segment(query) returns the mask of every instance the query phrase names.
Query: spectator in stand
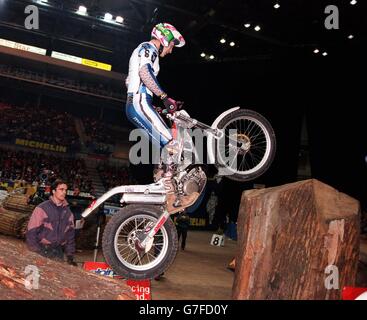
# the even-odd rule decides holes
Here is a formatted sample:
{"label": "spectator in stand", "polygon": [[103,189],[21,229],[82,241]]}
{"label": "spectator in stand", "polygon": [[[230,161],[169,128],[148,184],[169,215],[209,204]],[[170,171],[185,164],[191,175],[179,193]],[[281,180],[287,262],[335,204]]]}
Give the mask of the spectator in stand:
{"label": "spectator in stand", "polygon": [[109,190],[114,187],[117,186],[122,185],[133,184],[132,180],[130,179],[130,175],[127,167],[120,167],[108,165],[107,163],[101,163],[97,168],[98,171],[103,184],[106,189]]}
{"label": "spectator in stand", "polygon": [[32,140],[57,145],[66,146],[73,151],[80,149],[79,138],[74,123],[73,118],[70,114],[63,112],[59,112],[51,108],[44,107],[40,108],[23,107],[15,106],[10,106],[7,108],[0,108],[0,140],[14,140],[15,138]]}
{"label": "spectator in stand", "polygon": [[89,178],[84,160],[72,158],[67,158],[48,153],[40,153],[18,150],[13,150],[0,147],[0,169],[2,172],[1,180],[7,179],[12,181],[19,180],[23,180],[27,183],[30,184],[41,182],[40,173],[46,168],[54,172],[55,176],[63,177],[73,189],[77,188],[82,192],[89,192],[93,190],[92,182]]}

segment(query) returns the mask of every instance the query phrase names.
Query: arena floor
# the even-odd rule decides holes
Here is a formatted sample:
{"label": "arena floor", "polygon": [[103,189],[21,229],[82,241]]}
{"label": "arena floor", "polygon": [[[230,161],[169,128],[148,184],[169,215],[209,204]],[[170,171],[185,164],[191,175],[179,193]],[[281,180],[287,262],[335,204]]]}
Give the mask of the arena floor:
{"label": "arena floor", "polygon": [[[230,300],[232,295],[232,286],[234,278],[234,272],[227,268],[229,263],[236,254],[237,242],[225,237],[225,242],[223,247],[210,246],[210,242],[213,232],[209,231],[189,231],[185,251],[179,250],[177,257],[173,264],[159,281],[152,279],[151,286],[151,296],[153,300]],[[357,286],[363,287],[367,286],[367,236],[363,235],[360,239],[360,260],[357,278]],[[76,254],[76,261],[80,263],[93,260],[93,251],[84,251]],[[104,261],[101,250],[99,250],[97,261]]]}
{"label": "arena floor", "polygon": [[[224,246],[220,247],[209,245],[213,232],[205,231],[192,231],[190,230],[188,234],[185,251],[180,250],[173,264],[159,281],[153,279],[151,284],[152,290],[151,296],[153,300],[227,300],[231,299],[234,272],[226,268],[235,255],[237,242],[227,238],[225,239]],[[78,263],[86,261],[93,261],[93,251],[85,251],[76,254],[76,260]],[[98,256],[97,261],[104,261],[102,254],[100,249]]]}

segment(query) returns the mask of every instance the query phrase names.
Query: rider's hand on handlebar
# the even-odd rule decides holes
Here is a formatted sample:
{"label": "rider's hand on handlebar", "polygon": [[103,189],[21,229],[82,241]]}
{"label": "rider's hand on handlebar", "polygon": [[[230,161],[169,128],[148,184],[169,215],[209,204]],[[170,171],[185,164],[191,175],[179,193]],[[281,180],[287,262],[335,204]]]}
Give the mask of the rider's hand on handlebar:
{"label": "rider's hand on handlebar", "polygon": [[174,99],[166,97],[163,100],[164,105],[168,113],[172,113],[171,114],[178,110],[179,110],[182,108],[183,102],[179,101],[175,101]]}

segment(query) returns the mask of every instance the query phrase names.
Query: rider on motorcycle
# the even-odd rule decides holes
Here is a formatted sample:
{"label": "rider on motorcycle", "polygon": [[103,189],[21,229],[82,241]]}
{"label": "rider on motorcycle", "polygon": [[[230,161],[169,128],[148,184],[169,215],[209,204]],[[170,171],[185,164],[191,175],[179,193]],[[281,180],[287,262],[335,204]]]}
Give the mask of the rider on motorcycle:
{"label": "rider on motorcycle", "polygon": [[[155,180],[162,178],[167,191],[167,208],[168,212],[172,213],[180,211],[189,206],[196,200],[196,195],[183,196],[178,199],[176,195],[177,189],[173,178],[175,156],[179,150],[178,142],[173,138],[169,128],[164,122],[153,105],[153,94],[159,97],[162,101],[168,113],[173,113],[178,109],[182,103],[171,98],[167,94],[160,85],[156,77],[159,71],[159,59],[171,53],[174,47],[181,47],[185,45],[185,40],[175,27],[167,23],[159,23],[152,29],[150,41],[141,43],[133,52],[129,61],[129,72],[126,80],[127,90],[127,94],[126,113],[129,120],[136,126],[145,130],[149,135],[152,140],[160,145],[161,149],[165,148],[168,152],[168,158],[165,166],[160,166],[155,175]],[[159,133],[159,141],[157,141],[157,133]]]}

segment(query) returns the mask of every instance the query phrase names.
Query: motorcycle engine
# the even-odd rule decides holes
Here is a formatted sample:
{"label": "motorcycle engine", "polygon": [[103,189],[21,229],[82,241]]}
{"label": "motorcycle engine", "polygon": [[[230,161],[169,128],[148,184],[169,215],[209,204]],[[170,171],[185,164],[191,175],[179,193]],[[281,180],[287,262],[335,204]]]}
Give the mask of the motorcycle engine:
{"label": "motorcycle engine", "polygon": [[181,178],[180,183],[181,188],[182,192],[186,195],[189,195],[195,192],[201,193],[206,185],[207,179],[206,175],[203,170],[199,167],[194,167],[196,168],[191,169],[186,175]]}

